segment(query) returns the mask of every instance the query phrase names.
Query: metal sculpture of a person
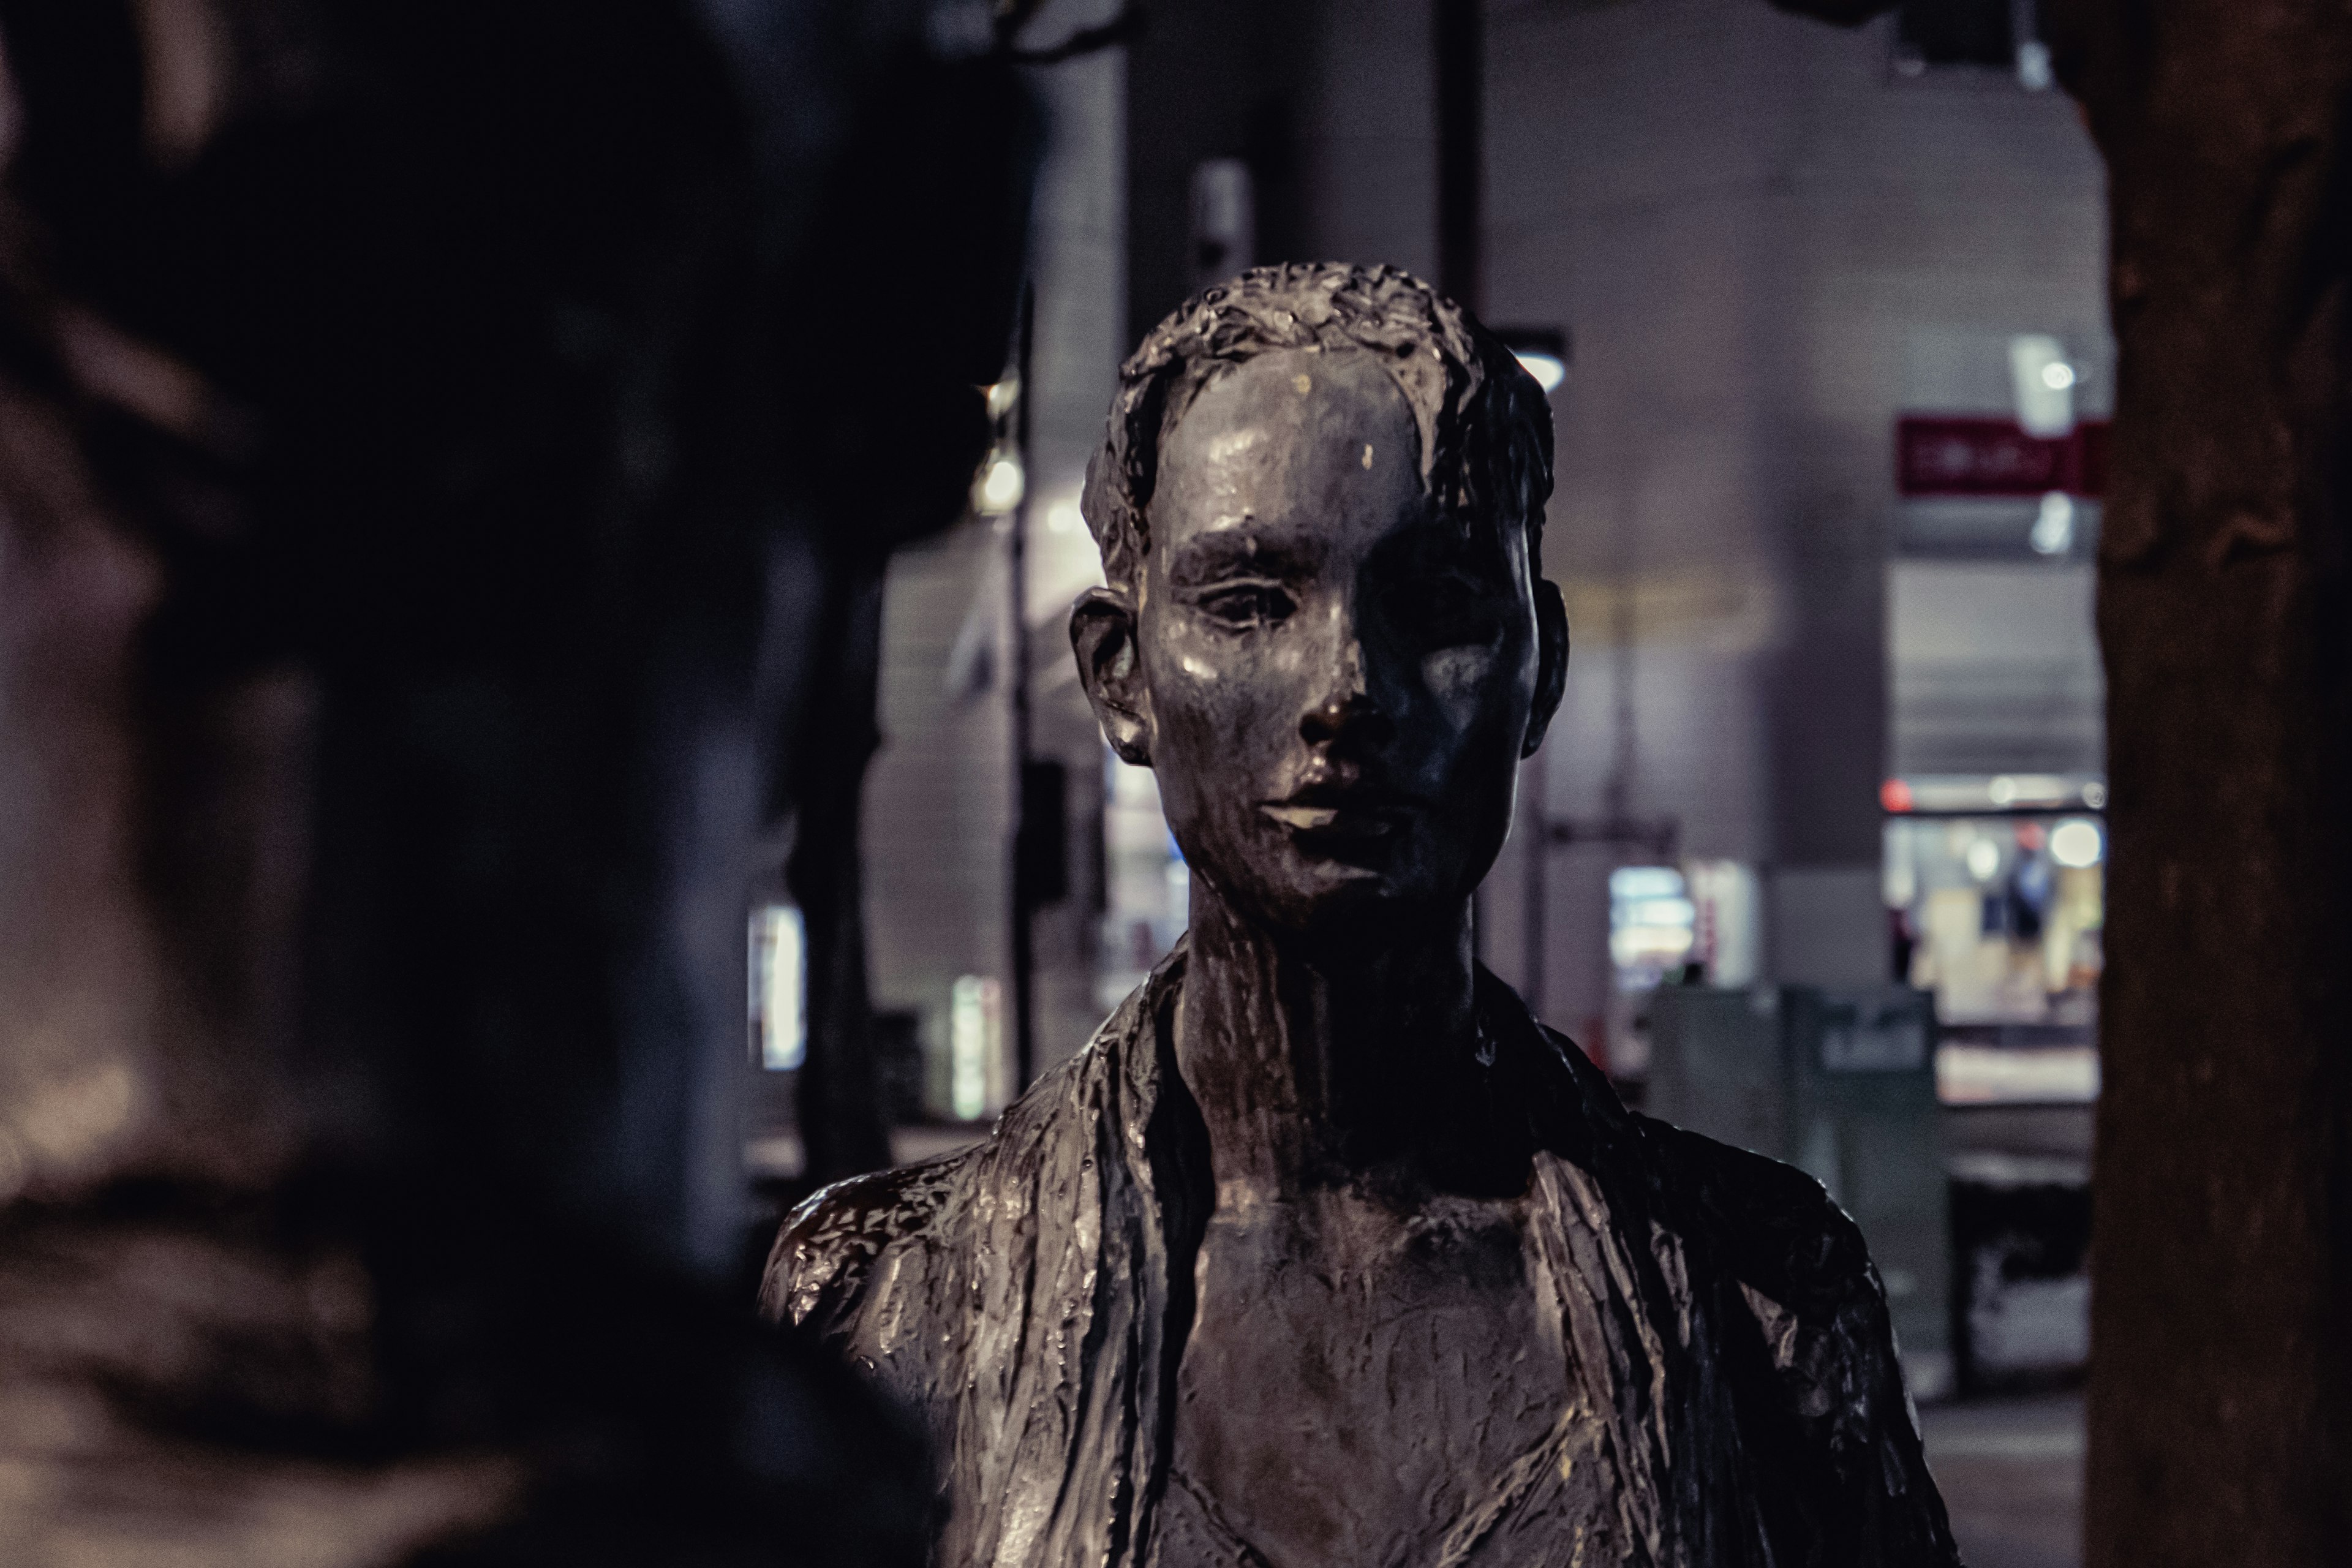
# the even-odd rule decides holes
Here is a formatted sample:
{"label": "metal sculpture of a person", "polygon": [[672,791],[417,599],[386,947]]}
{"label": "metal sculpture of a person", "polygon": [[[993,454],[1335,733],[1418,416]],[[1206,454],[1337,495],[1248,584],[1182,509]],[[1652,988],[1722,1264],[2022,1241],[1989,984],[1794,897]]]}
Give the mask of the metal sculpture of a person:
{"label": "metal sculpture of a person", "polygon": [[1452,1568],[1458,1564],[1943,1565],[1958,1560],[1906,1398],[1881,1286],[1854,1226],[1805,1174],[1626,1110],[1601,1075],[1473,959],[1471,898],[1507,836],[1520,760],[1536,751],[1562,693],[1569,628],[1538,555],[1552,458],[1548,405],[1506,349],[1465,312],[1401,270],[1323,265],[1260,268],[1186,303],[1130,357],[1085,498],[1108,582],[1074,607],[1072,636],[1084,684],[1112,748],[1156,773],[1169,823],[1192,868],[1191,933],[1074,1059],[1042,1080],[969,1152],[835,1185],[787,1220],[764,1284],[768,1311],[819,1331],[929,1424],[941,1468],[941,1564]]}

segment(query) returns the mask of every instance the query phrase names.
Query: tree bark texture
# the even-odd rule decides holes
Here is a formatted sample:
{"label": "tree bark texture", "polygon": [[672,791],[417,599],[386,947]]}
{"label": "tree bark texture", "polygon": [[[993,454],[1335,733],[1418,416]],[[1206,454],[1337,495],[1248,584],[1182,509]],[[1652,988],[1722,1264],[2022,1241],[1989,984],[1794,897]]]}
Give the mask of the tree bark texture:
{"label": "tree bark texture", "polygon": [[[2352,6],[2340,0],[2042,0],[2042,29],[2110,170],[2111,300],[2120,375],[2099,574],[2098,623],[2107,674],[2110,847],[2096,1167],[2085,1563],[2097,1568],[2257,1563],[2288,1568],[2352,1561],[2352,1161],[2347,1161],[2347,1045],[2352,1045],[2352,795],[2347,735],[2345,431],[2352,196],[2345,159],[2352,94]],[[1851,25],[1891,7],[1867,0],[1773,0],[1783,8]]]}
{"label": "tree bark texture", "polygon": [[2317,1568],[2352,1554],[2352,1466],[2347,1466],[2347,1045],[2352,1031],[2352,821],[2347,821],[2346,491],[2347,200],[2345,134],[2352,85],[2352,9],[2338,0],[2077,0],[2048,8],[2063,76],[2078,97],[2110,170],[2111,300],[2120,364],[2113,468],[2099,564],[2098,623],[2107,672],[2111,844],[2102,1043],[2106,1078],[2097,1121],[2086,1563],[2102,1568],[2251,1563]]}

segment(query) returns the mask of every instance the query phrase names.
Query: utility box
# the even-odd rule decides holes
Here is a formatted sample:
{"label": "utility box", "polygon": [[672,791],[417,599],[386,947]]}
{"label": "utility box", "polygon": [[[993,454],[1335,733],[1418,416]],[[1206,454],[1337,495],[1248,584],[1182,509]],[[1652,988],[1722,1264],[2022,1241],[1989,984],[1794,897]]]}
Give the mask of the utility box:
{"label": "utility box", "polygon": [[1937,1033],[1931,994],[1905,988],[1759,987],[1738,991],[1662,985],[1648,1000],[1652,1058],[1645,1105],[1652,1114],[1696,1132],[1796,1165],[1816,1177],[1861,1227],[1884,1281],[1907,1379],[1915,1398],[1935,1399],[1949,1392],[1954,1378],[1950,1342],[1948,1210],[1933,1049]]}

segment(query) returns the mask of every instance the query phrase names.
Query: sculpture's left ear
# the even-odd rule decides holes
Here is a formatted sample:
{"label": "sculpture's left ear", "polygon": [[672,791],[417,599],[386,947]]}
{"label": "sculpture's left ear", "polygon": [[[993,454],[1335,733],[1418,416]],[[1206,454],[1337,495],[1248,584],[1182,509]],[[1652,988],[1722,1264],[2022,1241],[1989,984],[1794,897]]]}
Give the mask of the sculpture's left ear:
{"label": "sculpture's left ear", "polygon": [[1530,757],[1538,749],[1563,696],[1570,645],[1570,629],[1561,595],[1556,584],[1539,576],[1533,586],[1538,629],[1538,665],[1536,687],[1521,757]]}
{"label": "sculpture's left ear", "polygon": [[1135,610],[1127,597],[1114,590],[1099,586],[1084,594],[1071,609],[1070,632],[1082,684],[1108,742],[1120,760],[1138,766],[1150,766],[1149,701],[1139,666]]}

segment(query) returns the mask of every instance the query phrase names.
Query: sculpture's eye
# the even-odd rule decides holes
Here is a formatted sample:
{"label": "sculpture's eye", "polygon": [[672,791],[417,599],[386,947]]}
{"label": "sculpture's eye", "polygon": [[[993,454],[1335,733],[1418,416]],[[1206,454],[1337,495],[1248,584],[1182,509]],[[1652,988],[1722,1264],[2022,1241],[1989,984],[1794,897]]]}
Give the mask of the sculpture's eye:
{"label": "sculpture's eye", "polygon": [[1201,595],[1197,603],[1213,619],[1230,627],[1242,628],[1277,623],[1291,614],[1296,605],[1286,591],[1272,583],[1244,581],[1218,584]]}

